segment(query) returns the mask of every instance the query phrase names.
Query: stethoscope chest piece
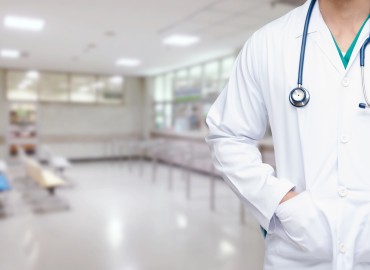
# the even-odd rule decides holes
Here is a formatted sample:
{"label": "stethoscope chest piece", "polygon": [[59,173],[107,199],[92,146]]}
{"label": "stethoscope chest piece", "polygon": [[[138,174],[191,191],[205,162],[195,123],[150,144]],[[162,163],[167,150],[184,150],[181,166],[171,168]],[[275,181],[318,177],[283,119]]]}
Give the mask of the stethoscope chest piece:
{"label": "stethoscope chest piece", "polygon": [[302,87],[296,87],[290,92],[289,99],[291,104],[296,107],[303,107],[307,105],[309,103],[310,97],[309,91]]}

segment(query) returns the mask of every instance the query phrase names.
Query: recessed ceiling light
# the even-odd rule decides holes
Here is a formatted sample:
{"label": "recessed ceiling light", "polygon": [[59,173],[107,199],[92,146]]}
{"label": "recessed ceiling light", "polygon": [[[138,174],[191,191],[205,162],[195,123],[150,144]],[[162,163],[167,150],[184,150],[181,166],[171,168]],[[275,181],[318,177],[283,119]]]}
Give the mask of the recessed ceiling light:
{"label": "recessed ceiling light", "polygon": [[3,58],[8,58],[15,59],[20,57],[20,52],[16,50],[8,49],[4,49],[0,51],[0,56]]}
{"label": "recessed ceiling light", "polygon": [[46,23],[41,19],[33,18],[22,17],[18,16],[9,15],[5,17],[4,22],[5,27],[22,30],[35,31],[41,31]]}
{"label": "recessed ceiling light", "polygon": [[133,67],[138,66],[141,64],[141,61],[137,59],[122,58],[118,60],[117,59],[116,65],[121,66]]}
{"label": "recessed ceiling light", "polygon": [[182,47],[190,46],[198,42],[199,42],[200,38],[196,36],[195,36],[175,34],[168,37],[163,40],[163,44],[171,46],[175,46]]}

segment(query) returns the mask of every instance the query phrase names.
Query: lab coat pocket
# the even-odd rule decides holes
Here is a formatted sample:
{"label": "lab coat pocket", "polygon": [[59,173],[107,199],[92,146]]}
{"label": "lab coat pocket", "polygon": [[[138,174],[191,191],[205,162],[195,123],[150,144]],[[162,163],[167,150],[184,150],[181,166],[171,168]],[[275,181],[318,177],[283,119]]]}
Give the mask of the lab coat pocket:
{"label": "lab coat pocket", "polygon": [[332,243],[329,223],[323,212],[316,206],[311,194],[307,190],[293,198],[281,204],[276,210],[276,214],[280,221],[286,235],[298,249],[297,251],[301,251],[310,254],[311,258],[330,259],[332,258]]}

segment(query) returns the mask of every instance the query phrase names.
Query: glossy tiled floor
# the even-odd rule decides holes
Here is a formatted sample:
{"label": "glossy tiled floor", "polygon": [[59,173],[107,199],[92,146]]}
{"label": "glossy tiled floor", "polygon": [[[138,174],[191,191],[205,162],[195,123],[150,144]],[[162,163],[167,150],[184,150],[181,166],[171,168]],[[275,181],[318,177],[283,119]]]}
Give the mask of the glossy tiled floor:
{"label": "glossy tiled floor", "polygon": [[23,199],[20,191],[15,191],[7,197],[7,206],[11,215],[0,220],[0,270],[7,270],[199,270],[262,270],[263,248],[263,241],[256,222],[246,213],[244,225],[240,220],[240,204],[237,198],[222,181],[217,181],[216,191],[216,211],[212,212],[209,207],[209,177],[198,174],[192,174],[192,190],[191,199],[187,200],[185,194],[185,183],[181,177],[181,170],[175,168],[173,176],[173,191],[168,190],[167,176],[168,169],[167,165],[159,165],[157,183],[151,183],[151,167],[149,163],[144,163],[144,173],[141,178],[138,169],[138,163],[134,162],[131,173],[125,163],[99,163],[77,164],[66,173],[72,186],[57,190],[57,196],[69,204],[71,210],[65,211],[51,212],[44,214],[33,214]]}

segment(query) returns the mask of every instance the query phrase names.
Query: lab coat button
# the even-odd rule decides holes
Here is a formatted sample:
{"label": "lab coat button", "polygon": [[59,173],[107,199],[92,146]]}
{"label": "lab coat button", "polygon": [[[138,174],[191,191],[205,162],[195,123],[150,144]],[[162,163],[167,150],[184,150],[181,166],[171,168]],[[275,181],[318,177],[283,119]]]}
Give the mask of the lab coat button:
{"label": "lab coat button", "polygon": [[339,186],[338,191],[339,196],[343,198],[348,196],[348,190],[344,187],[340,187]]}
{"label": "lab coat button", "polygon": [[341,138],[341,142],[344,144],[349,142],[349,136],[345,135],[344,134]]}
{"label": "lab coat button", "polygon": [[346,247],[344,243],[340,243],[339,246],[339,251],[344,254],[345,252],[346,254]]}
{"label": "lab coat button", "polygon": [[345,77],[342,82],[342,84],[344,87],[348,87],[349,85],[349,79],[346,77]]}

